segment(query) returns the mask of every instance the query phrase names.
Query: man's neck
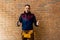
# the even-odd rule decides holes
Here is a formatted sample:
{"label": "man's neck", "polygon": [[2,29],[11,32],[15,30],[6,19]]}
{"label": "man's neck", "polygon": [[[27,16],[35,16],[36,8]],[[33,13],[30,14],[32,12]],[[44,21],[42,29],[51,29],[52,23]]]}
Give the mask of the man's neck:
{"label": "man's neck", "polygon": [[30,14],[32,12],[28,11],[30,12],[26,12],[24,11],[25,14]]}

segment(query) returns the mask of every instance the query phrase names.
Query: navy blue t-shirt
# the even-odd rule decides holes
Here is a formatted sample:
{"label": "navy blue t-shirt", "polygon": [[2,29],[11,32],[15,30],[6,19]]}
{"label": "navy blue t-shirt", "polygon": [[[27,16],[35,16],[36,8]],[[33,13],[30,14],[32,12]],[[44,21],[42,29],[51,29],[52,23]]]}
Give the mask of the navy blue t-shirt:
{"label": "navy blue t-shirt", "polygon": [[36,19],[35,15],[30,12],[27,13],[25,12],[21,14],[19,18],[19,22],[23,23],[22,24],[22,30],[32,30],[33,28],[33,22],[35,26],[37,26],[36,23]]}

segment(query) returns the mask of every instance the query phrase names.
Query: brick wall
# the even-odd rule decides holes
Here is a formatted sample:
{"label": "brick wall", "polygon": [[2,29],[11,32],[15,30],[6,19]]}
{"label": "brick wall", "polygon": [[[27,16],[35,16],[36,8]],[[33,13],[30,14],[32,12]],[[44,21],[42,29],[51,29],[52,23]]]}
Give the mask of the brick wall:
{"label": "brick wall", "polygon": [[32,13],[34,13],[36,16],[37,20],[41,20],[40,21],[39,27],[34,27],[34,31],[35,35],[34,33],[35,37],[34,35],[35,39],[36,40],[60,40],[60,0],[0,0],[0,40],[21,40],[21,27],[17,27],[16,24],[17,21],[19,16],[24,10],[24,5],[28,3],[29,4],[31,5],[31,9]]}

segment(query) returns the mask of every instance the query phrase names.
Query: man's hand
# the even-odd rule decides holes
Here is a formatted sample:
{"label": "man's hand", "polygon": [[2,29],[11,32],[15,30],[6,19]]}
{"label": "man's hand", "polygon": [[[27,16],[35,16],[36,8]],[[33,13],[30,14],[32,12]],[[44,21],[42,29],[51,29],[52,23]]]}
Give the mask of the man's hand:
{"label": "man's hand", "polygon": [[17,25],[18,26],[20,26],[20,22],[18,20]]}
{"label": "man's hand", "polygon": [[36,24],[38,27],[39,23],[39,19]]}

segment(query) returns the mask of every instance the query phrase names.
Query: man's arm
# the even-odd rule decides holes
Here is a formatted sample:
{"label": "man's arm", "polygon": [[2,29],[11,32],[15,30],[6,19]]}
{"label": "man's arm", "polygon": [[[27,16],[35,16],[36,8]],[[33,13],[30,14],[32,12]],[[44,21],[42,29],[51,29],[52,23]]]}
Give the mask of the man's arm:
{"label": "man's arm", "polygon": [[20,26],[20,23],[22,23],[22,16],[20,16],[18,21],[17,22],[17,26]]}
{"label": "man's arm", "polygon": [[35,26],[39,26],[39,20],[37,21],[35,16],[34,14],[33,21],[34,19],[34,24]]}

